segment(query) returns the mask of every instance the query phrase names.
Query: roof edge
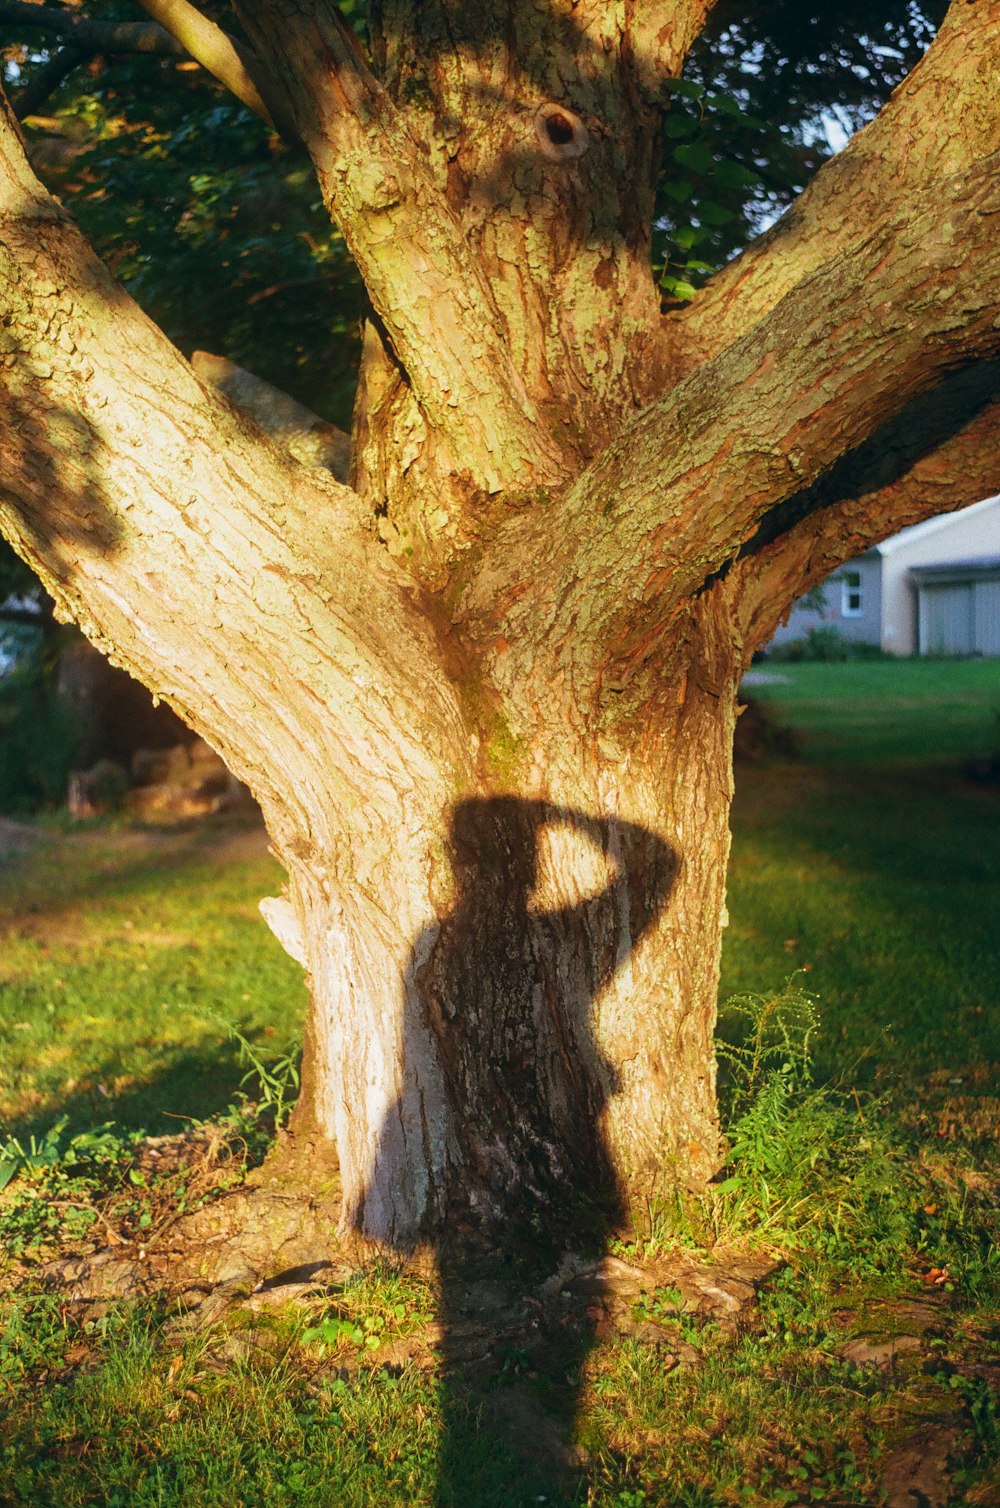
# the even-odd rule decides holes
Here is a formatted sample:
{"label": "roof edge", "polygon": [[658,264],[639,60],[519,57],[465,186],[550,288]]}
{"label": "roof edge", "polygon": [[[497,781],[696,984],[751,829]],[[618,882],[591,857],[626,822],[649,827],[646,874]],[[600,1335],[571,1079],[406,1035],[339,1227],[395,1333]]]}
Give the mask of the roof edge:
{"label": "roof edge", "polygon": [[973,504],[938,515],[906,528],[873,547],[879,554],[885,556],[894,554],[897,549],[928,536],[947,526],[957,518],[971,516],[984,509],[1000,502],[1000,494],[986,498]]}

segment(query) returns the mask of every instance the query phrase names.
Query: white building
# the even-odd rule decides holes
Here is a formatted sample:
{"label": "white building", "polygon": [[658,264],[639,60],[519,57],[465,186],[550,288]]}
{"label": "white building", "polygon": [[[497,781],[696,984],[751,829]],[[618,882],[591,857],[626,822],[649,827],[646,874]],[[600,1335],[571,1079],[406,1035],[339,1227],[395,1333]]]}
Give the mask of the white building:
{"label": "white building", "polygon": [[833,628],[846,639],[876,646],[890,654],[971,655],[1000,656],[1000,496],[909,527],[837,570],[821,588],[795,604],[788,620],[773,636],[772,646],[805,639],[810,629]]}

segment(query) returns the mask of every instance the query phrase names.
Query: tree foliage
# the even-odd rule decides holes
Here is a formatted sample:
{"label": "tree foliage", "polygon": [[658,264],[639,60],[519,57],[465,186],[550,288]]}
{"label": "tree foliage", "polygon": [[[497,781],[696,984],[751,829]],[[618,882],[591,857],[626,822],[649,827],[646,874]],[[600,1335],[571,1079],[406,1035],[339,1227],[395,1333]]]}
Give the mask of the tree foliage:
{"label": "tree foliage", "polygon": [[683,78],[676,83],[664,127],[664,164],[658,191],[659,234],[654,244],[666,297],[686,299],[796,197],[844,139],[874,115],[928,47],[946,8],[945,0],[880,0],[880,4],[797,4],[784,0],[721,0],[688,58]]}
{"label": "tree foliage", "polygon": [[[340,423],[350,422],[362,292],[341,238],[322,207],[308,162],[190,60],[146,55],[95,57],[75,70],[26,124],[35,166],[66,203],[108,266],[183,351],[202,348],[226,354]],[[51,57],[53,39],[41,31],[21,31],[21,43],[6,46],[6,87],[31,77]],[[96,0],[85,11],[96,20],[135,20],[135,7]],[[224,5],[203,8],[232,26]],[[16,28],[3,27],[0,10],[0,38],[6,39]]]}

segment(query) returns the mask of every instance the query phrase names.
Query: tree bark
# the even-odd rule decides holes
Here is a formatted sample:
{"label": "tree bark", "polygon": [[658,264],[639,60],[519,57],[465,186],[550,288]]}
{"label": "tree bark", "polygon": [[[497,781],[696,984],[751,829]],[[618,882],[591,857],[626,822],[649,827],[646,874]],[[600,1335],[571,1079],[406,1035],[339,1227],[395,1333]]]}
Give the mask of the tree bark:
{"label": "tree bark", "polygon": [[703,1183],[721,1163],[712,1042],[725,888],[737,681],[753,649],[807,583],[894,528],[964,500],[995,474],[998,248],[998,7],[957,3],[925,61],[880,118],[822,173],[789,219],[722,273],[689,311],[661,319],[648,258],[664,78],[679,71],[707,4],[388,0],[375,10],[369,59],[325,0],[264,0],[241,11],[272,92],[312,155],[322,190],[356,257],[371,297],[353,438],[352,487],[295,460],[211,390],[123,295],[28,169],[9,113],[0,122],[0,359],[6,406],[0,434],[0,527],[41,575],[60,609],[207,737],[259,799],[289,887],[261,909],[309,977],[313,997],[302,1097],[289,1144],[319,1182],[339,1162],[345,1228],[403,1248],[423,1233],[542,1220],[567,1241],[583,1220],[600,1232],[669,1185]]}

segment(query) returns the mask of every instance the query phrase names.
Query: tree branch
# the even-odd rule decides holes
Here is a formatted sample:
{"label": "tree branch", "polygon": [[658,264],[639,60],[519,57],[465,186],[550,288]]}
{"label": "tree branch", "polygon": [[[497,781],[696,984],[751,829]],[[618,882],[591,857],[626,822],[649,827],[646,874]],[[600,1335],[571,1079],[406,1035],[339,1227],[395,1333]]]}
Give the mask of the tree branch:
{"label": "tree branch", "polygon": [[267,93],[261,61],[247,48],[233,38],[186,0],[137,0],[138,4],[198,62],[248,108],[270,124],[295,139],[294,129],[279,104],[263,97],[262,86]]}
{"label": "tree branch", "polygon": [[49,31],[72,40],[75,44],[92,52],[125,53],[144,53],[177,57],[187,56],[186,49],[159,26],[147,23],[97,21],[78,15],[75,11],[62,10],[26,3],[1,3],[0,8],[0,23]]}
{"label": "tree branch", "polygon": [[[246,106],[293,142],[296,134],[279,106],[270,99],[263,67],[250,51],[185,0],[136,0],[159,24],[97,21],[72,12],[26,3],[0,3],[0,23],[51,31],[70,40],[88,56],[97,52],[150,54],[194,59]],[[32,93],[31,108],[36,108],[45,94],[36,99]],[[21,117],[32,112],[19,101]],[[65,76],[64,72],[49,86],[48,93]],[[33,80],[23,93],[35,90]]]}
{"label": "tree branch", "polygon": [[350,437],[271,384],[225,358],[196,350],[191,357],[192,365],[200,377],[209,382],[258,423],[304,464],[324,466],[341,482],[347,481],[350,464]]}
{"label": "tree branch", "polygon": [[[506,646],[493,671],[501,682],[557,673],[551,664],[522,661],[520,645],[543,640],[564,654],[575,643],[579,686],[624,688],[643,664],[654,663],[662,633],[695,593],[751,539],[767,515],[819,483],[834,466],[958,370],[1000,357],[995,291],[1000,287],[1000,109],[992,86],[1000,61],[1000,11],[964,5],[950,12],[948,29],[892,103],[892,150],[845,152],[836,171],[836,222],[831,224],[833,255],[784,266],[775,250],[781,293],[772,297],[763,282],[750,289],[751,316],[712,304],[725,333],[720,338],[709,320],[695,324],[699,342],[715,353],[640,417],[541,519],[515,520],[503,531],[464,603],[474,632],[493,635]],[[518,574],[531,559],[532,599],[517,594]],[[942,100],[959,114],[942,123]],[[489,599],[505,602],[498,614]]]}
{"label": "tree branch", "polygon": [[71,43],[57,50],[45,64],[34,70],[29,81],[12,102],[18,119],[23,121],[29,116],[37,112],[39,108],[73,71],[78,66],[94,55],[91,49]]}
{"label": "tree branch", "polygon": [[[954,0],[932,46],[876,118],[825,165],[777,223],[709,281],[694,301],[664,318],[663,333],[667,363],[676,382],[744,335],[810,274],[850,252],[867,227],[859,221],[858,209],[863,199],[877,212],[887,196],[893,202],[921,192],[923,183],[961,171],[963,163],[997,150],[997,114],[990,101],[1000,47],[1000,28],[995,7],[976,7]],[[942,111],[952,123],[949,131],[941,130]]]}
{"label": "tree branch", "polygon": [[489,282],[429,167],[425,143],[417,139],[371,71],[354,36],[331,0],[294,8],[277,0],[237,1],[236,8],[260,55],[266,56],[300,136],[312,156],[326,204],[342,230],[388,338],[427,421],[453,450],[455,469],[488,493],[563,479],[569,463],[517,369],[502,330]]}
{"label": "tree branch", "polygon": [[[458,774],[437,757],[467,743],[429,631],[410,604],[409,584],[370,535],[358,497],[320,470],[299,465],[209,389],[101,266],[63,210],[30,172],[8,105],[0,96],[0,529],[43,580],[62,619],[73,618],[100,647],[175,707],[214,745],[263,802],[274,842],[287,855],[335,848],[357,808],[358,789],[410,793],[422,782],[443,805]],[[409,729],[431,729],[427,743]]]}
{"label": "tree branch", "polygon": [[967,423],[936,446],[930,446],[902,474],[885,483],[862,490],[800,520],[774,541],[763,542],[734,566],[727,583],[743,625],[747,654],[769,639],[796,599],[828,576],[836,568],[901,529],[936,514],[953,511],[1000,492],[1000,375],[993,369],[994,401],[987,403]]}
{"label": "tree branch", "polygon": [[[1000,361],[977,363],[948,375],[938,386],[909,403],[889,421],[880,425],[862,445],[844,455],[812,485],[799,490],[763,516],[753,536],[742,546],[737,559],[752,559],[794,529],[800,522],[860,498],[877,496],[887,499],[899,496],[905,508],[911,497],[908,480],[927,458],[938,454],[1000,398]],[[877,513],[867,521],[872,543],[897,528],[892,515]]]}

